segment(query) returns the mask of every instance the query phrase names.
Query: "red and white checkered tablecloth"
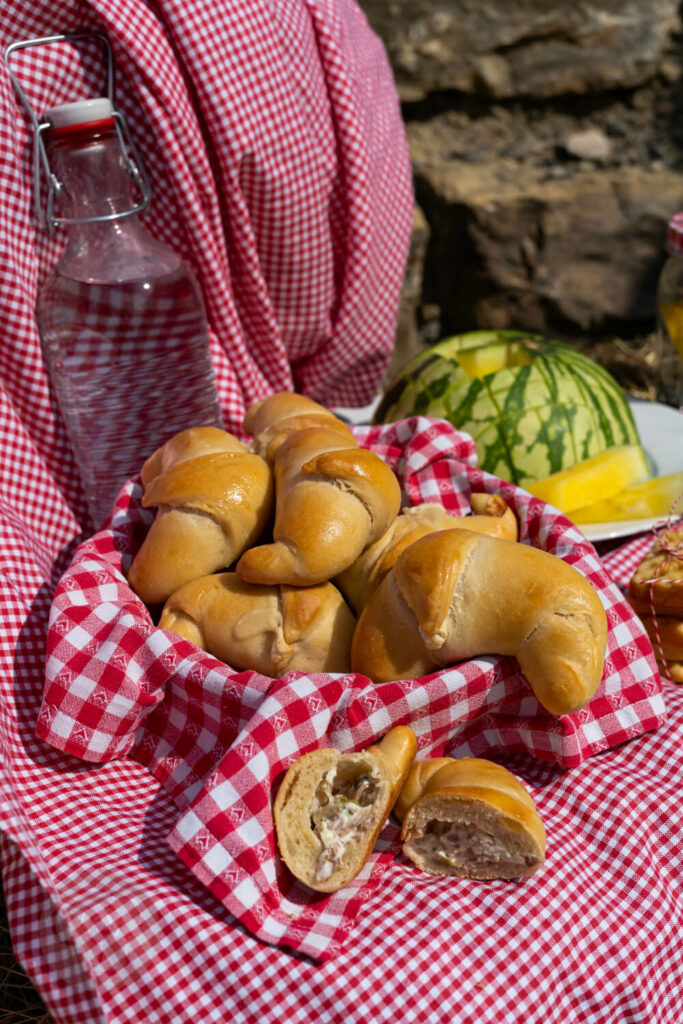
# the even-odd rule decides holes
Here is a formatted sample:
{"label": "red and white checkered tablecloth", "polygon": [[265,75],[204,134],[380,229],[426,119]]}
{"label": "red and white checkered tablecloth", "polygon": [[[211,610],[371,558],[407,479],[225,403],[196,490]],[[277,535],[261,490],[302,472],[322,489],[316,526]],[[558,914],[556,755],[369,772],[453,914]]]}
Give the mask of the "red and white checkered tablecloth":
{"label": "red and white checkered tablecloth", "polygon": [[485,657],[423,678],[375,686],[364,676],[310,676],[292,672],[276,682],[251,672],[236,673],[173,635],[155,628],[146,609],[126,584],[127,569],[154,514],[141,508],[141,485],[132,481],[120,495],[110,526],[80,546],[56,590],[48,624],[45,692],[37,726],[38,735],[56,748],[94,763],[126,755],[145,763],[177,804],[178,816],[167,841],[192,872],[252,934],[320,960],[336,957],[352,938],[356,918],[400,850],[397,828],[387,827],[383,847],[349,888],[326,898],[311,893],[291,878],[277,855],[271,810],[273,792],[284,772],[299,754],[322,745],[357,750],[379,739],[392,725],[411,724],[422,756],[450,753],[480,756],[524,753],[564,768],[575,767],[591,755],[623,743],[661,725],[665,718],[661,687],[647,634],[589,545],[567,519],[524,492],[477,469],[473,441],[444,422],[417,417],[384,427],[356,428],[359,441],[384,457],[397,474],[406,504],[437,500],[455,514],[469,511],[471,489],[501,492],[517,513],[521,539],[565,558],[591,580],[605,605],[609,628],[605,672],[599,692],[581,712],[557,718],[542,710],[512,658]]}
{"label": "red and white checkered tablecloth", "polygon": [[[355,677],[271,681],[247,672],[235,677],[218,662],[152,628],[121,575],[126,537],[134,547],[145,524],[135,484],[123,492],[112,531],[85,548],[79,525],[84,509],[73,461],[51,402],[34,322],[35,289],[61,243],[43,238],[31,214],[26,129],[4,70],[0,67],[1,294],[0,399],[0,866],[15,950],[59,1024],[223,1024],[409,1021],[497,1024],[678,1024],[683,1006],[681,850],[676,826],[683,759],[683,691],[655,676],[645,637],[602,571],[627,564],[621,551],[601,561],[568,524],[509,490],[529,540],[572,559],[598,583],[611,619],[606,683],[584,716],[555,722],[544,719],[510,664],[488,658],[417,683],[371,688]],[[0,9],[0,43],[82,27],[106,27],[119,65],[117,94],[154,183],[151,227],[193,263],[209,306],[214,360],[226,424],[238,427],[244,405],[271,390],[295,386],[330,404],[364,404],[374,393],[390,348],[412,211],[408,157],[389,69],[381,47],[352,0],[247,0],[226,4],[170,0],[16,0]],[[363,745],[400,720],[412,720],[424,751],[491,752],[528,785],[549,831],[548,859],[539,874],[521,884],[437,879],[421,875],[397,853],[396,828],[389,822],[365,877],[346,895],[310,903],[273,862],[263,795],[295,751],[330,739],[342,746]],[[422,452],[416,439],[359,431],[360,438],[395,461],[412,499],[446,497],[460,511],[469,486],[489,485],[466,461],[452,484],[452,460],[469,457],[457,440],[435,429]],[[37,108],[102,91],[100,60],[26,51],[23,79]],[[58,700],[43,699],[50,614],[52,684],[65,686]],[[75,741],[72,754],[35,735],[41,711],[60,744]],[[74,591],[57,585],[74,563],[83,574]],[[83,618],[63,635],[59,621]]]}
{"label": "red and white checkered tablecloth", "polygon": [[[635,536],[615,549],[608,551],[603,557],[603,561],[613,579],[626,594],[629,582],[635,570],[652,545],[655,539],[655,531],[648,531]],[[663,526],[664,520],[656,525]]]}

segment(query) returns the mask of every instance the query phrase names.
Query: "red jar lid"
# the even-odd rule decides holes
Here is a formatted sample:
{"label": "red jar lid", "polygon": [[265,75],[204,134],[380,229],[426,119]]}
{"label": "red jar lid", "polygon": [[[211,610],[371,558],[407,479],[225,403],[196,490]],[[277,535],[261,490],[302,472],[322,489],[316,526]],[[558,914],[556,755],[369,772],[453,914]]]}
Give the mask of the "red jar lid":
{"label": "red jar lid", "polygon": [[683,257],[683,211],[673,216],[668,222],[667,243],[667,248],[668,252],[674,255]]}

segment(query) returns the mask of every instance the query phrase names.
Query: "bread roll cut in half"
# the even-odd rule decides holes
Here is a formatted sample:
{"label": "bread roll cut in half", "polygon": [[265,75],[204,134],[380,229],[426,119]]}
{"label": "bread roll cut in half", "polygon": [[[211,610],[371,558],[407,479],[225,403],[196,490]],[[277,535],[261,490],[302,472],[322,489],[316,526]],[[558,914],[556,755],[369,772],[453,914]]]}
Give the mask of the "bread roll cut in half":
{"label": "bread roll cut in half", "polygon": [[343,673],[349,670],[350,646],[355,619],[339,591],[330,582],[304,589],[282,586],[264,587],[245,583],[232,571],[197,578],[187,583],[169,598],[162,611],[159,626],[187,639],[235,669],[251,669],[276,679],[289,671]]}
{"label": "bread roll cut in half", "polygon": [[439,668],[486,654],[514,655],[540,703],[556,716],[578,710],[594,695],[602,676],[607,637],[607,619],[598,594],[580,572],[556,556],[524,544],[478,534],[464,529],[443,531],[421,538],[405,550],[361,613],[352,642],[352,670],[364,674],[377,683],[420,676]]}
{"label": "bread roll cut in half", "polygon": [[545,828],[529,793],[514,775],[495,762],[474,758],[440,758],[414,763],[401,793],[394,812],[402,822],[403,853],[421,870],[434,875],[450,875],[474,879],[512,879],[531,876],[543,864],[546,844]]}
{"label": "bread roll cut in half", "polygon": [[349,446],[348,441],[333,430],[313,427],[293,432],[279,445],[273,464],[276,486],[276,501],[272,543],[251,548],[240,559],[235,569],[241,577],[252,583],[271,584],[283,583],[305,586],[331,579],[353,562],[367,546],[383,534],[399,511],[401,494],[397,479],[391,468],[372,452]]}
{"label": "bread roll cut in half", "polygon": [[129,570],[128,583],[146,604],[162,603],[176,590],[189,580],[230,566],[246,548],[260,538],[271,520],[274,501],[274,483],[270,466],[262,457],[248,452],[240,442],[226,434],[224,449],[218,449],[216,428],[198,428],[191,436],[168,442],[147,468],[148,481],[141,500],[144,507],[157,507],[156,516]]}
{"label": "bread roll cut in half", "polygon": [[349,884],[356,877],[370,857],[381,829],[392,809],[415,756],[416,740],[411,728],[400,726],[389,731],[380,743],[358,753],[343,754],[331,747],[304,754],[288,769],[274,803],[273,814],[279,850],[285,863],[294,876],[310,888],[323,893],[334,892]]}
{"label": "bread roll cut in half", "polygon": [[462,516],[451,515],[439,503],[426,503],[404,508],[381,537],[361,554],[358,559],[334,580],[356,613],[360,612],[386,575],[393,568],[401,552],[421,537],[441,530],[463,528],[516,541],[518,534],[517,521],[513,512],[500,495],[478,494],[471,495],[473,514]]}
{"label": "bread roll cut in half", "polygon": [[299,430],[314,427],[321,427],[332,430],[345,438],[349,446],[356,446],[355,438],[347,425],[323,406],[304,396],[288,392],[278,392],[252,405],[248,410],[243,422],[244,431],[253,436],[252,449],[272,462],[278,448],[288,435]]}

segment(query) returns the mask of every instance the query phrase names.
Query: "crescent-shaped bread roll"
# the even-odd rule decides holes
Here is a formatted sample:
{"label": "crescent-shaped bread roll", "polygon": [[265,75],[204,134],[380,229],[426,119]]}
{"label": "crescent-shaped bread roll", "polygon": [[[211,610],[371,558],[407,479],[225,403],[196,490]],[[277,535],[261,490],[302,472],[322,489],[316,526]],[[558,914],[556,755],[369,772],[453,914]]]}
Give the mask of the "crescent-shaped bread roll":
{"label": "crescent-shaped bread roll", "polygon": [[266,458],[272,463],[278,448],[289,435],[299,430],[315,427],[331,430],[343,437],[349,447],[357,445],[355,438],[347,425],[322,406],[310,399],[298,394],[287,392],[278,392],[254,404],[248,409],[243,422],[244,430],[253,436],[252,449]]}
{"label": "crescent-shaped bread roll", "polygon": [[542,865],[545,856],[546,836],[544,825],[527,790],[511,772],[494,762],[475,758],[440,758],[413,764],[394,811],[402,822],[403,853],[422,870],[433,875],[445,875],[476,879],[511,879],[530,876]]}
{"label": "crescent-shaped bread roll", "polygon": [[352,642],[352,668],[378,683],[414,677],[485,654],[514,655],[540,703],[553,714],[567,714],[583,707],[595,692],[601,680],[607,636],[606,615],[597,592],[579,571],[550,553],[522,544],[474,533],[465,529],[444,531],[421,538],[405,550],[361,613]]}
{"label": "crescent-shaped bread roll", "polygon": [[158,626],[189,640],[235,669],[251,669],[276,679],[289,671],[343,673],[349,670],[351,640],[355,619],[339,591],[330,582],[307,588],[294,588],[287,586],[262,587],[244,582],[232,571],[200,577],[185,584],[168,599],[162,611]]}
{"label": "crescent-shaped bread roll", "polygon": [[518,534],[518,526],[514,513],[501,496],[476,493],[471,496],[473,514],[462,516],[451,515],[439,503],[426,503],[404,508],[381,537],[366,549],[353,564],[335,579],[354,611],[359,613],[405,549],[421,537],[441,530],[463,528],[516,541]]}
{"label": "crescent-shaped bread roll", "polygon": [[147,459],[141,470],[141,480],[144,488],[148,486],[152,479],[167,470],[173,465],[192,458],[214,452],[239,452],[246,453],[248,449],[233,435],[219,428],[211,426],[198,426],[181,431],[173,436]]}
{"label": "crescent-shaped bread roll", "polygon": [[349,448],[345,439],[334,431],[309,427],[291,434],[278,448],[274,463],[276,498],[273,543],[252,548],[243,554],[236,567],[238,574],[248,582],[266,584],[285,583],[304,586],[331,579],[340,573],[358,557],[362,550],[384,533],[399,511],[401,495],[398,481],[391,468],[372,452],[357,447]]}
{"label": "crescent-shaped bread roll", "polygon": [[196,438],[192,439],[192,457],[186,457],[187,445],[179,445],[184,456],[178,460],[165,459],[162,453],[145,488],[142,501],[143,507],[157,507],[156,516],[129,570],[128,583],[146,604],[162,603],[183,584],[194,578],[228,567],[251,544],[260,538],[271,520],[274,501],[274,485],[271,468],[262,457],[239,449],[215,450],[215,436],[208,441],[209,452],[203,454]]}
{"label": "crescent-shaped bread roll", "polygon": [[294,876],[310,888],[320,892],[334,892],[349,884],[359,873],[371,855],[382,827],[389,815],[415,756],[416,740],[411,728],[400,726],[389,731],[380,743],[358,753],[344,754],[331,747],[307,753],[292,764],[285,775],[274,802],[273,813],[278,845],[283,860]]}

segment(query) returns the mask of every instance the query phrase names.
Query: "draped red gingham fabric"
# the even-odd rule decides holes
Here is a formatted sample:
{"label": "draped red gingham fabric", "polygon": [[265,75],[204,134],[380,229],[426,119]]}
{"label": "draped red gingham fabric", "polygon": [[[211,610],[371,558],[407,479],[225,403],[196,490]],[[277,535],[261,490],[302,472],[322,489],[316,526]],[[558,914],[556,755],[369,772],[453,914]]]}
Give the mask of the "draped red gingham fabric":
{"label": "draped red gingham fabric", "polygon": [[658,727],[665,719],[661,687],[647,634],[587,543],[567,519],[526,493],[475,468],[474,442],[444,422],[417,417],[388,426],[356,429],[360,441],[386,459],[396,473],[407,505],[436,499],[453,514],[469,511],[471,490],[501,493],[516,512],[521,540],[563,557],[591,580],[606,608],[609,629],[606,662],[600,690],[582,711],[558,718],[542,710],[512,658],[484,658],[419,679],[374,686],[363,676],[308,676],[294,671],[276,682],[252,672],[235,673],[174,635],[155,628],[146,609],[126,584],[127,569],[154,514],[141,508],[141,485],[131,481],[118,500],[110,526],[80,546],[57,588],[50,615],[44,697],[37,725],[38,735],[62,751],[96,763],[127,754],[147,765],[177,803],[180,813],[168,840],[187,866],[247,928],[264,941],[283,944],[318,960],[335,956],[352,937],[355,918],[398,850],[396,829],[387,829],[385,850],[374,856],[352,886],[324,899],[294,882],[278,859],[271,812],[272,792],[282,774],[301,753],[322,746],[357,750],[377,740],[393,725],[411,724],[422,756],[454,752],[478,756],[525,753],[563,767],[574,767],[590,756]]}
{"label": "draped red gingham fabric", "polygon": [[[399,294],[412,225],[413,198],[408,149],[385,51],[353,0],[240,0],[234,3],[207,3],[202,0],[61,0],[14,0],[0,9],[0,45],[75,30],[105,30],[117,61],[115,104],[125,114],[153,187],[149,228],[188,260],[200,281],[209,317],[213,357],[225,428],[239,432],[246,405],[272,391],[295,388],[326,404],[363,405],[374,397],[392,350]],[[0,180],[6,214],[2,224],[0,377],[69,505],[81,521],[84,511],[78,478],[60,419],[55,416],[42,362],[34,312],[37,284],[59,253],[61,235],[48,239],[32,214],[31,133],[4,67],[0,82]],[[36,115],[59,103],[100,95],[107,85],[101,44],[87,40],[15,50],[9,62]]]}
{"label": "draped red gingham fabric", "polygon": [[[663,680],[666,721],[655,705],[659,727],[599,752],[567,768],[530,752],[504,753],[494,732],[489,749],[529,786],[549,832],[548,856],[541,873],[524,883],[472,883],[423,877],[396,852],[396,830],[386,825],[370,874],[344,910],[355,921],[339,955],[320,960],[258,937],[236,916],[201,871],[214,872],[224,846],[210,809],[218,781],[238,777],[248,722],[265,725],[271,696],[296,716],[297,678],[276,685],[252,675],[226,683],[225,668],[184,647],[173,678],[149,661],[155,642],[130,611],[128,647],[111,626],[108,666],[114,676],[127,659],[136,688],[100,711],[111,740],[110,711],[121,726],[119,755],[95,763],[57,749],[35,735],[43,699],[48,623],[58,584],[83,541],[78,522],[84,510],[73,462],[49,400],[32,314],[38,279],[59,245],[43,238],[30,214],[26,131],[4,70],[0,68],[1,295],[0,398],[0,608],[0,860],[14,948],[59,1024],[222,1024],[226,1019],[255,1024],[380,1021],[559,1024],[675,1024],[683,1004],[681,851],[676,829],[683,769],[683,691]],[[0,9],[0,42],[105,24],[121,69],[117,92],[156,186],[152,227],[193,262],[210,306],[214,355],[226,424],[237,423],[244,403],[291,382],[328,402],[363,403],[373,392],[385,361],[409,224],[407,157],[384,55],[350,0],[208,3],[199,0],[94,0],[90,3],[11,0]],[[48,71],[35,53],[25,63],[37,107],[91,93],[100,65],[59,56]],[[394,712],[391,705],[363,708],[364,687],[328,680],[363,736],[333,720],[329,734],[342,743],[373,735]],[[652,682],[650,655],[632,618],[613,625],[619,639],[611,658],[648,669],[639,683]],[[89,557],[117,581],[100,599],[121,623],[124,585],[102,535]],[[560,523],[568,550],[603,578],[593,553]],[[233,743],[204,750],[220,708]],[[119,508],[132,521],[136,494],[130,489]],[[579,728],[572,749],[601,737]],[[195,819],[206,829],[203,844],[190,842]],[[318,922],[323,943],[339,921]],[[447,699],[434,711],[450,729]],[[205,846],[204,862],[180,857]],[[545,543],[542,521],[533,542]],[[293,751],[278,749],[283,765]]]}

